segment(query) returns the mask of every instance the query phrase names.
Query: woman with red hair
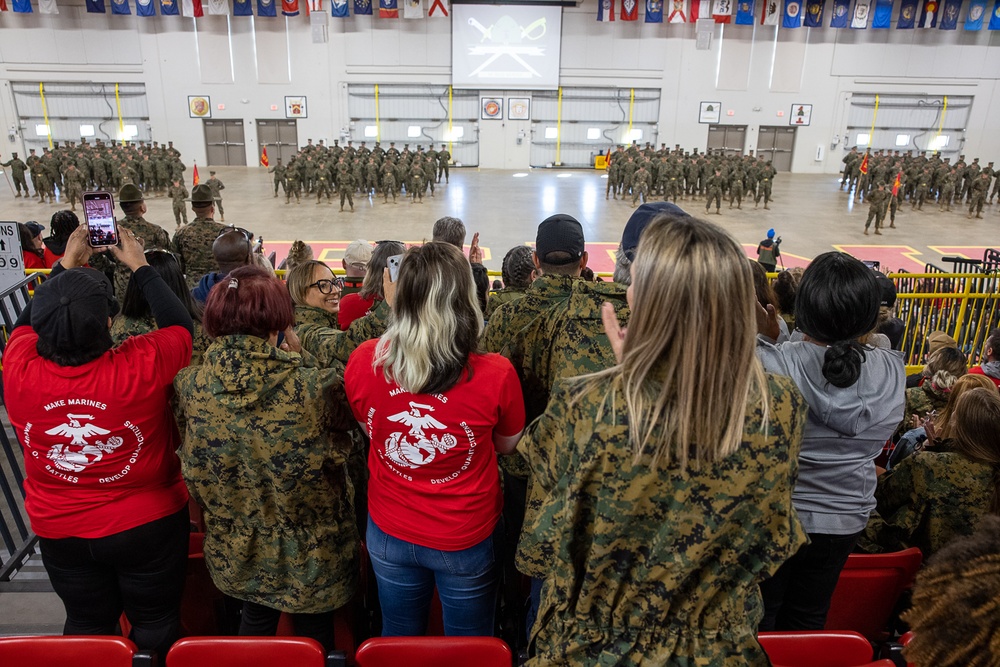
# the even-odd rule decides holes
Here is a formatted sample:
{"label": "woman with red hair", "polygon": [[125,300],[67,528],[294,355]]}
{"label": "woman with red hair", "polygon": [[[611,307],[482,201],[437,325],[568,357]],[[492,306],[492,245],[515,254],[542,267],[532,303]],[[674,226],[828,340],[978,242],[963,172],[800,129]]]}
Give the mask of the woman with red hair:
{"label": "woman with red hair", "polygon": [[188,489],[203,509],[206,528],[204,553],[213,581],[221,591],[244,602],[239,635],[275,635],[281,611],[291,614],[296,634],[316,639],[328,650],[333,648],[333,613],[355,593],[358,569],[358,538],[344,465],[352,443],[346,431],[354,425],[343,389],[343,367],[316,368],[301,355],[299,342],[292,331],[293,309],[287,289],[279,280],[260,268],[247,266],[231,271],[209,294],[203,316],[204,330],[215,340],[204,354],[202,365],[181,371],[174,382],[187,423],[180,458]]}

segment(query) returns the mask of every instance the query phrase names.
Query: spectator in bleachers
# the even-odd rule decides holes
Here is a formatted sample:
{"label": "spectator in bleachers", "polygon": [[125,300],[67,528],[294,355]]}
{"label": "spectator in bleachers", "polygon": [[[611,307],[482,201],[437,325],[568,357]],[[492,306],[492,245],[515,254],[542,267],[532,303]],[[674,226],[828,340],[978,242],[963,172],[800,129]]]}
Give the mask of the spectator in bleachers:
{"label": "spectator in bleachers", "polygon": [[832,252],[817,256],[802,275],[795,306],[797,332],[803,333],[803,340],[768,342],[779,337],[778,319],[774,308],[760,309],[762,337],[757,350],[766,370],[791,377],[810,407],[793,498],[799,516],[811,540],[771,578],[761,584],[766,612],[760,631],[822,629],[839,574],[875,506],[876,458],[898,425],[904,409],[904,365],[900,354],[890,350],[886,337],[873,333],[878,323],[881,293],[874,273],[861,262],[844,253]]}
{"label": "spectator in bleachers", "polygon": [[370,256],[361,289],[350,295],[342,296],[340,312],[338,318],[341,330],[347,330],[352,323],[373,308],[377,302],[384,300],[383,285],[383,280],[388,258],[405,253],[406,247],[402,242],[389,240],[378,241]]}
{"label": "spectator in bleachers", "polygon": [[[768,279],[765,267],[757,261],[747,258],[751,265],[751,269],[753,277],[755,294],[757,301],[762,308],[766,308],[770,305],[775,312],[779,312],[777,299]],[[780,335],[787,338],[789,334],[789,330],[787,324],[783,318],[778,318],[777,322],[780,330]]]}
{"label": "spectator in bleachers", "polygon": [[307,322],[316,323],[326,327],[336,327],[338,314],[340,309],[340,297],[343,279],[334,275],[331,269],[323,262],[312,260],[299,264],[286,274],[286,282],[295,310],[295,324],[303,324]]}
{"label": "spectator in bleachers", "polygon": [[42,236],[44,229],[42,225],[34,221],[30,221],[26,223],[16,223],[19,231],[21,245],[23,265],[24,269],[46,269],[51,267],[46,261]]}
{"label": "spectator in bleachers", "polygon": [[969,373],[986,376],[1000,389],[1000,329],[995,329],[990,332],[990,335],[984,343],[983,347],[984,351],[982,363],[978,366],[973,367],[969,369]]}
{"label": "spectator in bleachers", "polygon": [[668,202],[658,202],[654,201],[640,205],[631,215],[623,231],[622,239],[616,251],[615,257],[616,263],[613,272],[613,281],[621,285],[629,285],[631,281],[630,269],[641,234],[646,225],[657,215],[662,213],[678,216],[687,216],[688,214],[675,204]]}
{"label": "spectator in bleachers", "polygon": [[[485,312],[487,305],[487,294],[489,290],[489,284],[488,271],[482,263],[483,257],[479,244],[479,232],[474,234],[470,245],[469,258],[473,273],[473,278],[481,311]],[[435,222],[432,232],[432,241],[448,243],[456,247],[464,253],[464,241],[467,233],[465,225],[460,219],[452,217],[442,217]]]}
{"label": "spectator in bleachers", "polygon": [[949,427],[953,438],[950,450],[923,450],[908,457],[879,478],[876,493],[877,511],[873,512],[859,544],[861,550],[871,553],[891,552],[918,546],[926,559],[956,537],[970,534],[984,513],[999,511],[994,473],[1000,468],[1000,395],[995,387],[979,387],[963,392],[956,402]]}
{"label": "spectator in bleachers", "polygon": [[349,244],[345,250],[342,265],[345,272],[344,285],[342,292],[342,297],[360,291],[363,285],[363,281],[366,276],[368,265],[372,257],[373,247],[367,240],[357,239]]}
{"label": "spectator in bleachers", "polygon": [[[283,283],[256,266],[237,268],[211,290],[202,320],[214,342],[205,353],[202,365],[180,371],[174,383],[186,424],[181,459],[185,481],[204,513],[206,532],[203,551],[213,581],[222,592],[243,602],[240,636],[275,635],[281,611],[291,614],[296,634],[317,639],[328,651],[334,647],[333,611],[347,603],[356,589],[359,571],[359,544],[344,465],[354,444],[348,432],[355,424],[347,407],[341,370],[314,368],[299,354],[300,346],[292,330],[293,306]],[[277,347],[281,332],[286,342]]]}
{"label": "spectator in bleachers", "polygon": [[50,236],[43,239],[44,245],[45,263],[51,266],[64,255],[66,246],[70,235],[80,224],[78,217],[73,211],[63,210],[53,214],[50,220]]}
{"label": "spectator in bleachers", "polygon": [[[198,365],[204,352],[211,342],[201,326],[201,307],[193,298],[187,287],[179,261],[171,251],[155,249],[144,252],[146,261],[160,276],[168,287],[181,302],[193,321],[193,348],[191,364]],[[121,312],[113,319],[110,331],[113,344],[118,347],[127,339],[157,330],[157,325],[151,308],[145,297],[141,287],[136,280],[130,280],[122,300]]]}
{"label": "spectator in bleachers", "polygon": [[86,265],[93,253],[82,225],[68,239],[65,255],[19,317],[3,355],[4,400],[10,421],[24,447],[26,507],[33,531],[38,535],[45,569],[66,610],[65,635],[113,635],[123,610],[132,628],[130,636],[140,648],[164,655],[179,635],[181,595],[186,571],[189,527],[188,496],[175,452],[180,444],[170,407],[173,377],[191,360],[192,320],[186,309],[155,270],[148,266],[141,245],[130,230],[122,230],[120,245],[109,249],[131,271],[151,310],[159,330],[131,338],[113,351],[109,327],[118,307],[109,278]]}
{"label": "spectator in bleachers", "polygon": [[633,310],[626,334],[610,305],[605,307],[605,329],[620,363],[602,372],[556,383],[545,413],[529,427],[521,447],[543,499],[526,530],[545,562],[540,609],[533,633],[537,653],[527,664],[760,665],[769,663],[754,637],[759,598],[755,583],[772,573],[807,540],[793,508],[791,495],[807,406],[790,379],[766,375],[756,356],[753,278],[743,250],[722,228],[688,217],[657,216],[645,229],[631,265],[632,284],[627,293]]}
{"label": "spectator in bleachers", "polygon": [[790,332],[795,329],[794,305],[797,291],[804,269],[797,267],[780,271],[771,286],[776,299],[778,312]]}
{"label": "spectator in bleachers", "polygon": [[314,260],[314,253],[311,246],[300,240],[295,240],[291,245],[287,256],[282,267],[288,272],[292,271],[297,265]]}
{"label": "spectator in bleachers", "polygon": [[464,252],[464,243],[467,232],[466,228],[462,220],[454,217],[447,216],[439,219],[435,222],[432,231],[432,241],[447,243],[456,247],[462,252]]}
{"label": "spectator in bleachers", "polygon": [[499,306],[521,298],[532,281],[539,275],[532,258],[533,252],[529,246],[519,245],[510,249],[504,257],[501,268],[503,283],[503,287],[490,292],[488,296],[487,305],[484,314],[485,319],[489,320],[492,314]]}
{"label": "spectator in bleachers", "polygon": [[[997,659],[997,639],[1000,633],[1000,518],[990,516],[985,518],[972,536],[954,541],[936,554],[917,576],[912,608],[902,616],[909,625],[915,635],[902,654],[911,665],[939,667],[995,667]],[[994,421],[993,430],[1000,429],[1000,423]]]}
{"label": "spectator in bleachers", "polygon": [[478,342],[483,326],[469,264],[458,249],[446,243],[432,242],[409,250],[402,262],[397,283],[387,283],[385,295],[395,314],[384,336],[361,345],[351,356],[345,374],[351,406],[358,421],[364,424],[370,438],[367,546],[376,577],[383,621],[383,636],[424,635],[435,584],[442,604],[445,635],[492,636],[499,571],[495,555],[500,546],[502,496],[495,453],[509,454],[515,449],[524,425],[523,399],[512,364],[498,355],[478,353]]}
{"label": "spectator in bleachers", "polygon": [[[946,347],[958,349],[958,342],[952,337],[940,330],[932,331],[927,337],[926,342],[927,350],[925,359],[929,359],[930,355],[939,350]],[[922,385],[927,375],[927,369],[926,364],[922,371],[908,376],[906,384],[907,389]]]}
{"label": "spectator in bleachers", "polygon": [[931,413],[943,409],[948,402],[949,393],[959,378],[967,373],[966,359],[964,354],[956,348],[944,347],[929,355],[924,371],[925,380],[921,386],[912,388],[906,390],[906,406],[904,423],[910,424],[915,416],[918,422]]}
{"label": "spectator in bleachers", "polygon": [[897,290],[895,284],[885,274],[876,271],[875,275],[879,285],[881,297],[877,331],[888,338],[891,349],[898,350],[905,331],[905,325],[899,318],[895,317],[895,305],[897,298]]}
{"label": "spectator in bleachers", "polygon": [[254,264],[252,241],[252,237],[249,232],[236,228],[226,228],[212,243],[212,254],[216,263],[219,267],[219,271],[210,272],[202,276],[191,292],[197,303],[204,304],[214,286],[222,282],[230,272],[239,267]]}

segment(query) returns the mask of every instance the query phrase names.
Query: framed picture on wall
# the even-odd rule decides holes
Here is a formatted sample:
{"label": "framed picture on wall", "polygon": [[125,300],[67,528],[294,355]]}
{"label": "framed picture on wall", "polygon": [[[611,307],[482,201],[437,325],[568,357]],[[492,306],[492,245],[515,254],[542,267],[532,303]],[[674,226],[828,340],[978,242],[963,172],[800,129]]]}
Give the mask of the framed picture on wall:
{"label": "framed picture on wall", "polygon": [[308,118],[307,107],[307,98],[304,96],[287,96],[284,98],[285,104],[285,118]]}
{"label": "framed picture on wall", "polygon": [[518,97],[512,97],[508,99],[508,120],[530,120],[530,98]]}
{"label": "framed picture on wall", "polygon": [[789,118],[789,124],[795,126],[808,126],[811,122],[811,116],[813,105],[809,104],[793,104]]}
{"label": "framed picture on wall", "polygon": [[714,124],[719,124],[721,117],[721,102],[700,102],[699,123]]}
{"label": "framed picture on wall", "polygon": [[212,113],[211,104],[209,96],[188,96],[188,103],[189,117],[194,118],[212,118]]}
{"label": "framed picture on wall", "polygon": [[485,120],[492,119],[503,120],[503,98],[485,97],[481,97],[481,119]]}

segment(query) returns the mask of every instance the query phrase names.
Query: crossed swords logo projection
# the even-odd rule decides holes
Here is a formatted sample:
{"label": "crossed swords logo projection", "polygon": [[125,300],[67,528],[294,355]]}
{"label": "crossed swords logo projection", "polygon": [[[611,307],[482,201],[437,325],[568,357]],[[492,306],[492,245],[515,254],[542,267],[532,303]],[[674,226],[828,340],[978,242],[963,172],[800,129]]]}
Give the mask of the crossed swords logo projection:
{"label": "crossed swords logo projection", "polygon": [[491,78],[541,78],[541,74],[530,64],[529,59],[545,58],[545,48],[529,44],[540,39],[546,34],[546,18],[539,18],[524,28],[512,17],[504,15],[487,28],[475,18],[468,18],[468,24],[481,34],[480,44],[468,46],[468,54],[470,58],[485,58],[471,74],[472,77]]}

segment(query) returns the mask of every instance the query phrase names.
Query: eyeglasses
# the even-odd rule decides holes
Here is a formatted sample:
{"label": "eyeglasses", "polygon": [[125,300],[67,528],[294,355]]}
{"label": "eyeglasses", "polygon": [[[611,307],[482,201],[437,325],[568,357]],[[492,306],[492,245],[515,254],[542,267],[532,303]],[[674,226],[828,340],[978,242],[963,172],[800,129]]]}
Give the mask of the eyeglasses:
{"label": "eyeglasses", "polygon": [[332,279],[323,279],[306,286],[310,288],[315,287],[323,294],[331,294],[334,290],[335,286],[338,291],[343,289],[344,285],[343,279],[339,277],[335,277]]}
{"label": "eyeglasses", "polygon": [[220,237],[230,232],[235,231],[241,233],[249,242],[253,242],[253,233],[245,229],[231,225],[229,226],[223,227],[220,231],[218,236]]}
{"label": "eyeglasses", "polygon": [[402,245],[406,245],[401,241],[391,240],[380,240],[375,242],[375,245],[378,245],[388,243],[394,243]]}

